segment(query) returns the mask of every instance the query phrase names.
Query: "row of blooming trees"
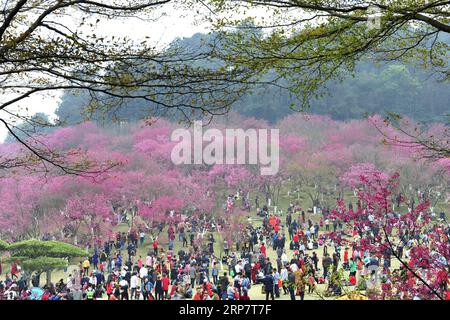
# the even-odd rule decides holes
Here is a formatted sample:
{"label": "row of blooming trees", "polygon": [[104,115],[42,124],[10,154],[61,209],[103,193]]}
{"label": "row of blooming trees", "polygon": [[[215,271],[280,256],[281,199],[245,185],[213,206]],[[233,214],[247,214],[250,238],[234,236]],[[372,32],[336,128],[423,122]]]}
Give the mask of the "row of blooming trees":
{"label": "row of blooming trees", "polygon": [[[213,211],[212,198],[207,196],[209,179],[202,178],[200,173],[192,172],[189,176],[184,174],[181,169],[173,166],[170,161],[171,142],[169,141],[171,126],[168,122],[150,128],[144,127],[131,128],[128,132],[118,135],[107,129],[102,129],[89,122],[75,127],[63,128],[38,138],[50,147],[56,147],[62,151],[82,149],[87,161],[109,162],[113,168],[95,176],[71,175],[60,175],[50,172],[43,176],[38,162],[34,168],[22,168],[8,173],[2,180],[0,195],[1,210],[0,219],[2,238],[14,241],[31,238],[39,238],[46,234],[71,241],[78,244],[90,244],[96,240],[112,237],[114,228],[120,220],[120,214],[127,210],[134,212],[148,223],[165,220],[167,211],[175,210],[178,215],[189,206],[199,210]],[[11,145],[2,145],[1,148],[11,148]]]}
{"label": "row of blooming trees", "polygon": [[[2,182],[0,186],[0,222],[1,238],[8,240],[20,240],[40,237],[48,233],[56,237],[79,244],[90,244],[96,240],[111,236],[124,211],[131,212],[138,222],[151,228],[154,223],[180,220],[188,214],[220,215],[225,195],[241,190],[242,194],[261,194],[261,204],[270,200],[273,205],[277,205],[281,196],[285,195],[285,188],[295,189],[305,196],[310,206],[334,206],[336,199],[341,198],[344,192],[363,192],[360,176],[380,170],[387,172],[401,172],[396,193],[391,195],[394,206],[399,193],[408,207],[413,208],[426,200],[432,207],[447,200],[449,164],[443,161],[429,165],[414,159],[414,150],[382,144],[380,135],[372,123],[374,119],[346,122],[334,121],[327,117],[319,116],[292,115],[271,126],[263,121],[248,119],[232,114],[226,119],[215,120],[212,125],[220,130],[231,127],[244,129],[273,127],[280,128],[280,170],[274,176],[262,176],[257,165],[174,165],[169,157],[175,143],[170,141],[170,135],[177,125],[160,119],[150,125],[131,125],[119,128],[101,128],[89,122],[73,127],[62,128],[41,136],[35,137],[50,148],[73,155],[75,162],[89,162],[102,164],[109,169],[95,176],[61,175],[55,171],[41,170],[44,164],[38,161],[34,167],[24,167],[2,173]],[[2,144],[1,150],[9,153],[20,152],[20,148],[13,144]],[[388,184],[388,174],[382,174],[383,181]]]}

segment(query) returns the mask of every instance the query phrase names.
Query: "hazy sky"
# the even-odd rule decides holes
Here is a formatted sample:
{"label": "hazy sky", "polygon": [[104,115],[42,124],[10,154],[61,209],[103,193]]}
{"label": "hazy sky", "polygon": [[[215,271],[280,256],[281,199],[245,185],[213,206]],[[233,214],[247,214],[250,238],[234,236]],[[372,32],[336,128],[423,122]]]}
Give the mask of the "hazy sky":
{"label": "hazy sky", "polygon": [[[201,23],[195,18],[195,14],[186,10],[186,8],[175,8],[170,5],[165,5],[163,9],[154,13],[155,21],[143,21],[139,19],[134,19],[107,21],[100,22],[99,28],[94,31],[98,34],[121,36],[127,36],[133,39],[141,39],[148,35],[157,45],[163,46],[168,44],[177,37],[189,37],[198,32],[207,32],[211,26],[205,23]],[[50,96],[46,95],[35,95],[20,102],[21,111],[24,107],[28,108],[28,114],[32,115],[38,112],[43,112],[48,114],[53,118],[61,93]],[[7,135],[7,131],[4,126],[0,126],[0,141],[3,141]],[[4,112],[0,111],[3,118],[7,119],[7,115]],[[8,97],[0,97],[0,101]],[[17,108],[12,107],[7,110],[13,110]]]}

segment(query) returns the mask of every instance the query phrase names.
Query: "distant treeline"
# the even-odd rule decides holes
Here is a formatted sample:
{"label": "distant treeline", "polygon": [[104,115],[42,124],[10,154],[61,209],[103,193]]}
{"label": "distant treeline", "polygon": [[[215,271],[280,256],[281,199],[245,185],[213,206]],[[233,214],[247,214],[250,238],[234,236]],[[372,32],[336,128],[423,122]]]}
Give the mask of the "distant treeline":
{"label": "distant treeline", "polygon": [[[358,63],[356,72],[354,76],[349,76],[342,81],[330,81],[326,86],[324,95],[310,101],[309,113],[329,115],[336,120],[360,119],[369,114],[377,113],[382,115],[391,112],[406,116],[420,122],[442,122],[449,113],[450,92],[448,83],[438,81],[427,71],[419,70],[411,66],[398,63],[386,63],[378,64],[368,61]],[[159,115],[174,119],[177,115],[163,111],[159,113],[158,106],[151,103],[143,105],[141,101],[132,101],[126,102],[119,108],[108,109],[96,108],[94,113],[89,113],[91,97],[80,93],[67,91],[63,95],[60,103],[55,113],[63,125],[71,125],[82,122],[87,119],[104,124],[122,119],[129,121],[137,121],[151,115]],[[253,117],[274,123],[288,115],[297,112],[289,107],[301,103],[286,90],[272,85],[258,85],[250,92],[245,94],[240,100],[233,105],[233,110],[247,117]],[[175,40],[171,45],[190,49],[207,48],[207,44],[212,42],[214,34],[196,34],[189,38]],[[38,113],[39,122],[45,121],[46,116]],[[276,74],[267,74],[266,80],[274,78]],[[212,60],[207,60],[205,66],[210,64]],[[12,140],[10,135],[7,140]]]}

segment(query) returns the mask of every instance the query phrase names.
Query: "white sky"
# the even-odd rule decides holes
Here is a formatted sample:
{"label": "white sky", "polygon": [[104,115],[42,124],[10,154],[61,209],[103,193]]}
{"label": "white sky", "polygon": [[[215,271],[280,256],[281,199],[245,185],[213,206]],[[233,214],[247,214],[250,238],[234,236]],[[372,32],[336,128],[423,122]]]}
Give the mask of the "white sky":
{"label": "white sky", "polygon": [[[178,37],[182,38],[191,36],[196,33],[201,32],[203,33],[209,31],[209,26],[205,23],[198,23],[192,13],[180,8],[174,9],[170,7],[170,12],[155,12],[155,17],[160,17],[155,21],[146,22],[139,19],[128,19],[125,21],[116,20],[112,21],[100,21],[99,28],[95,30],[97,34],[113,35],[118,36],[127,36],[133,39],[143,39],[146,35],[157,44],[163,46],[168,44]],[[61,93],[57,94],[50,95],[33,95],[32,97],[22,100],[18,105],[7,108],[11,111],[20,107],[23,113],[25,107],[28,109],[27,114],[32,115],[38,112],[43,112],[55,118],[54,110],[56,111]],[[4,126],[0,126],[0,142],[6,138],[7,134],[7,130]],[[5,113],[0,111],[0,116],[6,119],[9,118]]]}

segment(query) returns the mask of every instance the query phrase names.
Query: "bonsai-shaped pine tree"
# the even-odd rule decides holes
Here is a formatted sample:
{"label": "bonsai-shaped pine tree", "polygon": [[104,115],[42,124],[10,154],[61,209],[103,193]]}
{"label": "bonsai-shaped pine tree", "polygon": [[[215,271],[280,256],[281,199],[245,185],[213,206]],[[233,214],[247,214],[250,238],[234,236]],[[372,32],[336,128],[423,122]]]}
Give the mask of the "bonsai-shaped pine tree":
{"label": "bonsai-shaped pine tree", "polygon": [[9,246],[8,243],[7,243],[4,241],[0,239],[0,253],[1,251],[5,251],[7,250]]}
{"label": "bonsai-shaped pine tree", "polygon": [[[83,250],[73,245],[67,243],[55,241],[44,241],[32,239],[18,242],[8,245],[6,249],[10,254],[9,261],[18,263],[23,269],[30,273],[35,272],[39,275],[46,271],[47,277],[47,285],[49,285],[51,281],[51,272],[54,270],[59,270],[67,267],[70,258],[81,257],[86,256],[86,252]],[[0,242],[0,249],[2,245]]]}

